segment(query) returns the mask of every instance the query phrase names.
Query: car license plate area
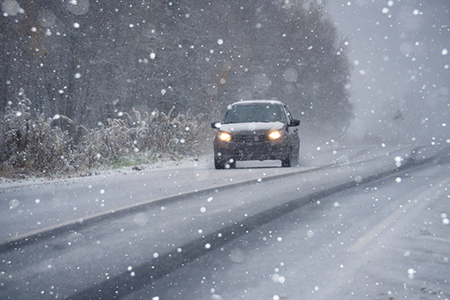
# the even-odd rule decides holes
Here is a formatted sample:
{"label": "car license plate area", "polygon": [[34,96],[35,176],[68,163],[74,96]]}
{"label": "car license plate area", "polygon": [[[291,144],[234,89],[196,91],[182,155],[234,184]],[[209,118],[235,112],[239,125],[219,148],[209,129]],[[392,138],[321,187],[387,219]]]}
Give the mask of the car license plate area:
{"label": "car license plate area", "polygon": [[237,143],[248,144],[252,144],[256,143],[263,142],[267,141],[269,139],[264,135],[237,135],[232,137],[232,141]]}

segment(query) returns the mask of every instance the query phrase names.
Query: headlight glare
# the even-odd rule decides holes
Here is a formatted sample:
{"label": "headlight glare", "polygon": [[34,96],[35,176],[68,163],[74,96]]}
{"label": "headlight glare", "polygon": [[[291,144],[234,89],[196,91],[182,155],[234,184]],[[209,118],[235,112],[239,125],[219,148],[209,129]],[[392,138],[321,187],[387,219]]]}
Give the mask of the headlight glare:
{"label": "headlight glare", "polygon": [[219,132],[218,138],[222,141],[230,141],[231,139],[231,135],[229,133],[225,132],[221,132],[220,134]]}
{"label": "headlight glare", "polygon": [[279,139],[282,135],[280,131],[276,130],[272,131],[271,131],[268,136],[270,139],[274,140]]}

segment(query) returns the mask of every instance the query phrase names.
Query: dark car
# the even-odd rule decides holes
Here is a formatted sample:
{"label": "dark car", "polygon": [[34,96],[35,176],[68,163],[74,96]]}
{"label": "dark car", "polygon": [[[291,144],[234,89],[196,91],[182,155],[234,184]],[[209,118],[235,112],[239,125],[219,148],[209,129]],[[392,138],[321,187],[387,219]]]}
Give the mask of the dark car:
{"label": "dark car", "polygon": [[289,167],[298,163],[300,143],[297,127],[301,121],[293,119],[286,105],[280,101],[270,100],[252,100],[250,101],[241,101],[229,105],[223,122],[212,122],[212,127],[219,130],[213,141],[214,149],[214,160],[216,169],[235,168],[236,161],[253,160],[281,160],[282,167]]}

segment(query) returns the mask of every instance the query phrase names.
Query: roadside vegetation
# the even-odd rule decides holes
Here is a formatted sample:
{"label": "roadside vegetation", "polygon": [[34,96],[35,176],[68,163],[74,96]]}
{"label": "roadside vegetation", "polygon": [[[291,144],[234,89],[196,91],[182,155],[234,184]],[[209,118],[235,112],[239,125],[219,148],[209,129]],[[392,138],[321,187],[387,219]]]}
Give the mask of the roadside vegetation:
{"label": "roadside vegetation", "polygon": [[186,156],[194,156],[200,153],[209,134],[201,113],[191,117],[190,112],[174,114],[173,109],[166,113],[156,110],[149,112],[141,112],[133,108],[130,113],[124,112],[121,117],[110,119],[104,124],[99,122],[96,128],[89,129],[79,124],[81,135],[79,143],[75,142],[63,125],[73,123],[70,119],[62,115],[46,116],[42,113],[34,114],[30,108],[32,104],[22,89],[16,102],[7,106],[4,118],[0,120],[0,177],[16,179],[31,176],[53,176],[90,175],[94,169],[102,167],[115,168],[130,166],[139,170],[143,164],[151,163],[163,159],[176,160]]}

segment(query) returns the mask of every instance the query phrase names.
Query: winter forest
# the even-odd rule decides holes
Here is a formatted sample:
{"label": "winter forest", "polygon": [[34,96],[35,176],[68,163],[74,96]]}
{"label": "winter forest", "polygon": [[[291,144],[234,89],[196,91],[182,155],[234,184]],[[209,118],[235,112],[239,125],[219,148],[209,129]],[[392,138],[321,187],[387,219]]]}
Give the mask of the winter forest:
{"label": "winter forest", "polygon": [[[132,107],[144,111],[155,108],[168,112],[174,105],[176,111],[183,112],[189,109],[196,114],[214,110],[220,105],[241,99],[284,99],[298,112],[302,112],[316,122],[338,123],[345,124],[350,114],[345,84],[350,79],[345,47],[321,5],[307,1],[294,5],[283,4],[284,1],[169,1],[121,1],[107,2],[82,0],[57,2],[39,1],[8,1],[4,3],[15,2],[21,6],[16,16],[2,17],[2,62],[2,74],[7,85],[2,88],[1,99],[14,99],[21,87],[33,103],[33,109],[40,113],[65,115],[76,123],[91,127],[108,118],[117,117],[119,112],[130,111]],[[324,114],[326,106],[329,113],[333,111],[333,116]],[[2,102],[2,112],[8,103]]]}

